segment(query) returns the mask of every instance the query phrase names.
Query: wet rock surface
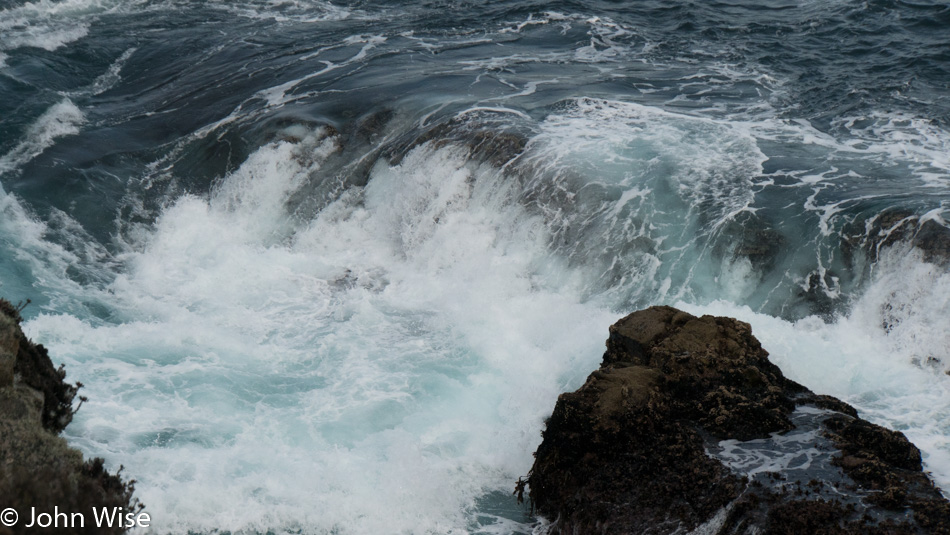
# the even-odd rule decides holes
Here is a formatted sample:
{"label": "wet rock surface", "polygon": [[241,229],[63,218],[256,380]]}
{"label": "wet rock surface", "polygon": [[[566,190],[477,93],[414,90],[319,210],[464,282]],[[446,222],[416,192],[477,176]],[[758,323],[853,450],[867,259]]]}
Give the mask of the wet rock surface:
{"label": "wet rock surface", "polygon": [[920,250],[925,261],[942,265],[950,264],[950,229],[934,219],[927,219],[905,209],[890,208],[867,218],[857,218],[843,229],[842,253],[850,265],[854,265],[858,250],[870,261],[876,261],[884,249],[899,244],[907,244]]}
{"label": "wet rock surface", "polygon": [[[84,460],[80,451],[71,448],[59,434],[71,420],[74,412],[73,403],[79,386],[66,383],[63,369],[54,367],[44,347],[28,340],[20,328],[19,310],[7,301],[0,299],[0,502],[0,507],[16,509],[22,521],[11,527],[0,526],[0,535],[34,532],[79,533],[121,533],[127,531],[120,527],[97,527],[92,521],[92,507],[122,507],[124,511],[135,512],[141,507],[133,496],[134,485],[105,470],[102,459]],[[83,527],[38,529],[25,527],[29,521],[31,508],[39,512],[59,511],[84,514],[88,520]]]}
{"label": "wet rock surface", "polygon": [[855,409],[835,398],[815,394],[783,376],[744,322],[722,317],[697,317],[670,307],[655,307],[634,313],[612,325],[602,365],[577,392],[561,394],[545,431],[528,481],[531,504],[537,513],[553,521],[554,533],[692,533],[719,534],[776,533],[950,533],[950,506],[921,470],[920,451],[901,434],[859,419]]}
{"label": "wet rock surface", "polygon": [[786,246],[786,240],[782,234],[774,228],[773,224],[754,212],[742,212],[727,221],[722,234],[728,238],[716,244],[715,253],[720,257],[729,257],[733,260],[741,258],[747,258],[753,267],[763,272],[770,271],[780,264],[779,260]]}
{"label": "wet rock surface", "polygon": [[458,117],[435,125],[409,141],[388,151],[386,155],[391,164],[398,165],[411,150],[426,143],[431,143],[437,148],[453,143],[467,148],[473,158],[485,161],[496,167],[503,167],[518,158],[526,150],[528,139],[524,133],[508,129],[503,121],[492,120],[493,113],[486,112],[478,114],[477,121],[475,116]]}

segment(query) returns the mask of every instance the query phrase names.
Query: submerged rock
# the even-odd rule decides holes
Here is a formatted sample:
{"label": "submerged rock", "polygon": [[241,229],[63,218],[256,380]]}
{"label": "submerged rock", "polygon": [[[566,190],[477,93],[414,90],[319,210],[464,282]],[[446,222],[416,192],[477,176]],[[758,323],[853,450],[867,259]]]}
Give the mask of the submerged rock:
{"label": "submerged rock", "polygon": [[726,222],[722,230],[723,239],[716,243],[714,251],[720,257],[729,257],[733,260],[741,258],[747,258],[752,266],[761,272],[771,271],[779,263],[780,257],[787,246],[785,237],[767,220],[757,212],[741,212]]}
{"label": "submerged rock", "polygon": [[717,534],[792,533],[950,533],[950,505],[921,471],[920,452],[901,434],[859,419],[854,408],[830,396],[819,396],[783,376],[744,322],[724,317],[697,317],[670,307],[655,307],[631,314],[611,327],[602,365],[577,392],[561,394],[545,430],[528,480],[530,500],[536,512],[554,521],[552,532],[570,534],[617,533],[693,533]]}
{"label": "submerged rock", "polygon": [[72,404],[79,386],[64,382],[65,372],[54,367],[44,347],[33,343],[26,338],[19,326],[21,320],[18,309],[0,298],[0,507],[16,509],[21,521],[10,527],[0,526],[0,535],[32,532],[39,528],[26,528],[32,507],[38,512],[60,511],[85,515],[85,526],[54,530],[61,533],[121,533],[127,530],[121,527],[98,527],[94,524],[91,513],[93,507],[121,507],[127,512],[138,512],[141,507],[133,496],[134,484],[104,470],[102,459],[83,460],[82,454],[69,446],[59,434],[71,420],[74,412]]}
{"label": "submerged rock", "polygon": [[950,264],[950,229],[934,219],[925,219],[908,210],[891,208],[866,218],[857,218],[842,230],[842,253],[852,266],[855,262],[856,252],[859,251],[872,262],[878,259],[883,249],[899,244],[907,244],[920,250],[925,261],[942,265]]}
{"label": "submerged rock", "polygon": [[523,133],[519,132],[503,121],[495,121],[489,120],[493,113],[487,112],[488,117],[473,114],[471,117],[455,118],[435,125],[389,152],[386,156],[391,165],[398,165],[411,150],[426,143],[432,143],[434,147],[438,148],[451,144],[456,144],[467,148],[473,158],[485,161],[496,167],[503,167],[516,159],[526,150],[528,139]]}

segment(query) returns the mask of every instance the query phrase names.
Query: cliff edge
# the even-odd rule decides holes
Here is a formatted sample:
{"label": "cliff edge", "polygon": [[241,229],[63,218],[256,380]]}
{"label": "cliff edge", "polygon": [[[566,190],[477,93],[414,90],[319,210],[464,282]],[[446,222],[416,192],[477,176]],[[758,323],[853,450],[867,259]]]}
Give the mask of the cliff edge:
{"label": "cliff edge", "polygon": [[[18,513],[19,521],[13,526],[0,525],[0,535],[48,531],[43,529],[26,527],[31,517],[31,510],[50,512],[55,510],[88,514],[93,507],[122,507],[125,511],[136,512],[142,507],[133,496],[133,482],[125,482],[117,475],[110,474],[103,468],[103,459],[84,460],[80,451],[70,448],[59,434],[71,421],[74,411],[72,405],[79,385],[66,384],[64,369],[54,367],[44,347],[33,343],[25,337],[19,325],[22,319],[17,308],[7,301],[0,299],[0,509],[12,508]],[[123,527],[98,527],[90,522],[85,527],[48,528],[57,533],[122,533],[126,531]]]}
{"label": "cliff edge", "polygon": [[627,316],[611,327],[603,362],[578,391],[561,395],[548,422],[527,482],[534,511],[552,521],[553,534],[782,534],[923,533],[950,534],[950,505],[921,470],[920,451],[901,434],[862,420],[852,407],[832,397],[817,395],[783,376],[744,322],[724,317],[697,317],[670,307],[653,307]]}

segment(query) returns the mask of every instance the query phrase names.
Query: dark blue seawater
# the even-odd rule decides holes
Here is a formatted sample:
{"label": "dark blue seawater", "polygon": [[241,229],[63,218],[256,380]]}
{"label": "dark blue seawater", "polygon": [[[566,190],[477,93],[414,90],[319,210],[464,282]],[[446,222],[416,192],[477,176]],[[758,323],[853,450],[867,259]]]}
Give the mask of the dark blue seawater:
{"label": "dark blue seawater", "polygon": [[873,420],[902,430],[920,446],[938,485],[950,486],[950,228],[950,5],[937,1],[393,2],[116,0],[0,1],[0,295],[15,301],[30,298],[25,329],[62,361],[90,399],[66,433],[74,444],[134,477],[158,533],[531,533],[544,527],[509,495],[526,471],[558,392],[578,387],[599,361],[608,325],[631,310],[660,303],[745,319],[786,374],[816,390],[846,398]]}

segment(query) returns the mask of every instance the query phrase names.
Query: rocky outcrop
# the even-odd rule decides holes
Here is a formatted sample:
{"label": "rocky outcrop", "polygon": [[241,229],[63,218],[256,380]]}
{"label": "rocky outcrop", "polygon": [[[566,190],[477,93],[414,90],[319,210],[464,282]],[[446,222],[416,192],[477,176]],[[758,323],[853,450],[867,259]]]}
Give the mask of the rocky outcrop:
{"label": "rocky outcrop", "polygon": [[528,480],[530,501],[537,513],[553,521],[553,532],[567,534],[703,533],[708,534],[785,533],[950,533],[950,505],[921,471],[920,452],[901,434],[859,419],[854,408],[832,397],[819,396],[783,376],[751,332],[750,325],[728,317],[696,317],[670,307],[655,307],[632,314],[612,325],[602,365],[577,392],[562,394],[548,422]]}
{"label": "rocky outcrop", "polygon": [[[84,460],[80,451],[70,448],[59,434],[71,420],[74,412],[73,403],[79,385],[66,384],[64,369],[54,367],[44,347],[33,343],[26,338],[19,326],[21,319],[18,309],[0,298],[0,507],[16,509],[21,521],[10,527],[0,526],[0,535],[44,531],[35,527],[26,528],[32,507],[39,511],[60,511],[80,513],[90,517],[92,507],[122,507],[124,511],[137,512],[141,507],[133,496],[133,482],[125,482],[117,475],[109,474],[104,468],[102,459]],[[59,533],[122,533],[126,529],[99,527],[88,521],[86,526],[54,530]]]}

